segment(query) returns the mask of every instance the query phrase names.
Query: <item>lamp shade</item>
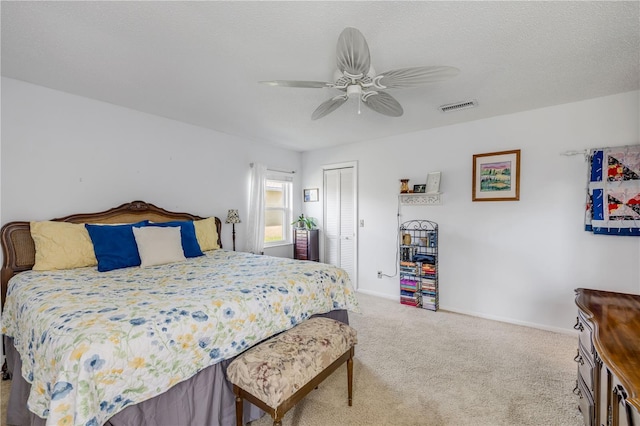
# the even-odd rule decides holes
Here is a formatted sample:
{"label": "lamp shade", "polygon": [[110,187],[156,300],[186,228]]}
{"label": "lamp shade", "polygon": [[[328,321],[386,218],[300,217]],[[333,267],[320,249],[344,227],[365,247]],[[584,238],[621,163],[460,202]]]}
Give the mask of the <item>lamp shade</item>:
{"label": "lamp shade", "polygon": [[225,221],[225,223],[233,223],[231,224],[237,223],[241,223],[237,209],[229,209],[228,211],[228,215]]}

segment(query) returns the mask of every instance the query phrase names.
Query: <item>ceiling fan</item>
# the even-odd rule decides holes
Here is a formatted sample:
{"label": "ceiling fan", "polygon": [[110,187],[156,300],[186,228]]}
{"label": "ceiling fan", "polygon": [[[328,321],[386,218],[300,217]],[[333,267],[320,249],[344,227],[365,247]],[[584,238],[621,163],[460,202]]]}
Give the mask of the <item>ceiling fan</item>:
{"label": "ceiling fan", "polygon": [[403,109],[396,99],[381,89],[393,89],[412,88],[447,79],[455,76],[460,72],[457,68],[446,66],[427,66],[403,68],[376,74],[371,64],[369,48],[365,38],[359,30],[348,27],[343,30],[339,37],[337,45],[337,69],[334,74],[335,82],[281,80],[265,81],[259,82],[272,86],[303,88],[332,88],[345,92],[322,103],[312,114],[312,120],[318,119],[332,112],[346,102],[349,98],[356,97],[368,107],[376,112],[393,117],[400,117],[403,113]]}

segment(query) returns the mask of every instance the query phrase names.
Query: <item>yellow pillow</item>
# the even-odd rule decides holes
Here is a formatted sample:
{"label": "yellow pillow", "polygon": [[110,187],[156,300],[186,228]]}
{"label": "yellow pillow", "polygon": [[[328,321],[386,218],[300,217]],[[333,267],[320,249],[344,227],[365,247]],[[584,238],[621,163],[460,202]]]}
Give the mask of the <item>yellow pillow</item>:
{"label": "yellow pillow", "polygon": [[93,244],[84,225],[72,223],[48,221],[37,222],[33,221],[30,225],[30,232],[35,244],[35,263],[32,269],[40,271],[49,270],[69,269],[97,265]]}
{"label": "yellow pillow", "polygon": [[195,229],[196,237],[202,251],[205,251],[215,249],[219,249],[217,228],[216,226],[215,217],[211,217],[206,219],[200,220],[193,221]]}

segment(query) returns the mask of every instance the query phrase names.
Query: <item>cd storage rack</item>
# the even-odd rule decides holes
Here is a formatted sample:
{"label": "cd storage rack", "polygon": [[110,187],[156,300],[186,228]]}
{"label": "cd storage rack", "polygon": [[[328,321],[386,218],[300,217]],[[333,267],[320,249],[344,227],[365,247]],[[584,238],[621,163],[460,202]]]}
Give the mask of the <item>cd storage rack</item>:
{"label": "cd storage rack", "polygon": [[407,305],[414,306],[430,310],[437,311],[439,306],[438,267],[438,223],[426,220],[412,220],[402,223],[399,229],[400,257],[399,261],[400,291],[400,302]]}

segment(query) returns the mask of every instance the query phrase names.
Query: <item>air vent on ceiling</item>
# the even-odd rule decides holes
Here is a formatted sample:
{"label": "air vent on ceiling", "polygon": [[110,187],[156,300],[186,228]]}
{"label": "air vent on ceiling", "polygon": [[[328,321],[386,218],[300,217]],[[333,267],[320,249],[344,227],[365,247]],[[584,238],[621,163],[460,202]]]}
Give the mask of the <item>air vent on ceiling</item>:
{"label": "air vent on ceiling", "polygon": [[474,100],[443,105],[442,105],[438,108],[443,112],[449,112],[476,107],[478,105],[477,100],[474,99]]}

